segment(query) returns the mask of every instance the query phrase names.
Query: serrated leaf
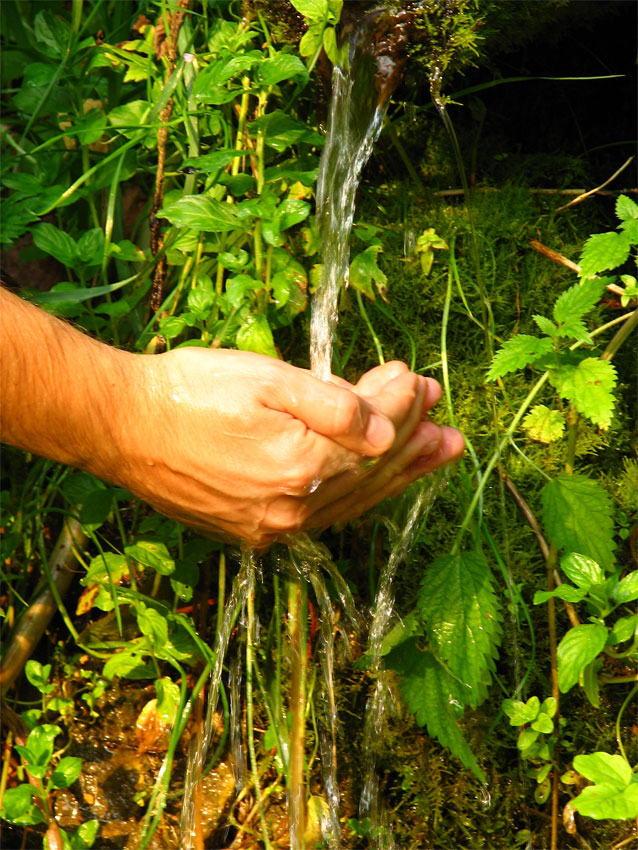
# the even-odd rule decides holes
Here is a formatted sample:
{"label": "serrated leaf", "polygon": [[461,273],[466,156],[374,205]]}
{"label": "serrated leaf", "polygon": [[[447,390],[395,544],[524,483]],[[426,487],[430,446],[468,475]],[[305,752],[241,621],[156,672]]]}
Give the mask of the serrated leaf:
{"label": "serrated leaf", "polygon": [[613,594],[615,599],[618,604],[626,603],[638,599],[638,571],[633,571],[626,576],[620,581]]}
{"label": "serrated leaf", "polygon": [[555,337],[558,336],[558,328],[551,320],[544,316],[537,314],[533,314],[533,319],[541,331],[551,337]]}
{"label": "serrated leaf", "polygon": [[565,420],[563,416],[559,411],[553,410],[544,405],[540,404],[534,407],[523,419],[523,426],[531,439],[548,444],[558,440],[562,437],[566,426]]}
{"label": "serrated leaf", "polygon": [[620,195],[616,201],[615,210],[617,217],[623,221],[627,221],[631,219],[638,219],[638,205],[626,195]]}
{"label": "serrated leaf", "polygon": [[615,546],[613,539],[614,526],[612,517],[613,509],[610,498],[604,489],[595,481],[579,474],[565,475],[557,477],[546,484],[541,494],[543,518],[543,523],[549,542],[555,542],[558,548],[568,553],[577,552],[591,558],[605,569],[611,569],[614,559],[613,553]]}
{"label": "serrated leaf", "polygon": [[607,641],[608,629],[602,624],[585,624],[574,627],[568,631],[561,641],[557,648],[558,670],[558,681],[560,692],[565,693],[576,684],[584,668],[594,660],[603,649]]}
{"label": "serrated leaf", "polygon": [[478,704],[483,685],[489,678],[492,661],[501,634],[499,606],[492,587],[493,578],[489,566],[483,557],[475,553],[461,553],[437,557],[426,570],[419,593],[418,607],[434,650],[447,664],[451,673],[459,678],[468,688],[465,700],[474,707]]}
{"label": "serrated leaf", "polygon": [[593,339],[582,320],[575,319],[564,323],[559,330],[559,336],[565,338],[572,338],[578,341],[590,344],[592,343]]}
{"label": "serrated leaf", "polygon": [[631,246],[631,241],[625,232],[617,232],[612,231],[593,235],[586,241],[580,260],[581,272],[582,277],[590,277],[604,271],[614,269],[622,265],[628,258]]}
{"label": "serrated leaf", "polygon": [[615,405],[613,391],[617,378],[615,368],[611,362],[597,358],[589,357],[576,364],[567,362],[549,372],[550,381],[562,397],[568,399],[580,413],[602,428],[608,428]]}
{"label": "serrated leaf", "polygon": [[529,335],[519,334],[504,343],[502,347],[495,356],[487,375],[487,380],[494,380],[516,370],[524,368],[529,364],[533,363],[551,352],[553,346],[551,338],[537,338]]}
{"label": "serrated leaf", "polygon": [[576,553],[570,553],[562,558],[560,563],[561,569],[567,577],[578,587],[588,590],[592,585],[601,583],[605,581],[605,576],[604,572],[598,564],[592,559]]}
{"label": "serrated leaf", "polygon": [[404,698],[409,708],[416,716],[417,723],[421,726],[425,725],[430,736],[437,738],[442,745],[448,747],[453,754],[483,782],[484,775],[459,728],[454,707],[462,707],[467,696],[464,692],[463,686],[451,676],[429,651],[420,652],[413,641],[406,641],[392,651],[388,657],[388,664],[402,676],[400,687]]}
{"label": "serrated leaf", "polygon": [[585,280],[572,286],[561,294],[554,305],[553,314],[555,321],[560,325],[578,320],[593,308],[603,294],[605,287],[605,281],[597,279]]}

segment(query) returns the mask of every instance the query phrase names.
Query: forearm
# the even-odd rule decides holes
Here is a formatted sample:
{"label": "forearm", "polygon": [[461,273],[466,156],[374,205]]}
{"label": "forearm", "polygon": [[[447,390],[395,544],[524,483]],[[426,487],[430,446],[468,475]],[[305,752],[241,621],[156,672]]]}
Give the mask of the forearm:
{"label": "forearm", "polygon": [[127,405],[122,393],[130,390],[135,356],[103,345],[47,313],[0,288],[0,432],[2,441],[50,459],[85,469],[103,477],[109,477],[109,470],[115,468],[124,425],[121,412]]}

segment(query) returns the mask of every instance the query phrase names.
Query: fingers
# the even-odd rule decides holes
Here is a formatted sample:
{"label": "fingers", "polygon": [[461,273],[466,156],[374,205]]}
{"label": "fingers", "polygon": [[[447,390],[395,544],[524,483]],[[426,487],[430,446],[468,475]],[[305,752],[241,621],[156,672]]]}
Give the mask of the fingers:
{"label": "fingers", "polygon": [[271,396],[261,399],[265,406],[285,412],[300,420],[310,429],[333,440],[343,447],[360,455],[377,456],[388,450],[393,444],[395,437],[395,428],[389,418],[360,396],[343,386],[321,381],[301,369],[294,369],[286,373],[285,379],[277,383]]}

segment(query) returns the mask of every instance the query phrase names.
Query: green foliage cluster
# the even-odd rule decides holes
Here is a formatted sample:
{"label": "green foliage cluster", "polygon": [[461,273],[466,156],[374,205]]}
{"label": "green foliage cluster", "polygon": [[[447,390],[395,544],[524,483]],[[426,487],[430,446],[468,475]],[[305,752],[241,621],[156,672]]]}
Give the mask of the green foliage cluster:
{"label": "green foliage cluster", "polygon": [[[541,227],[538,209],[523,189],[484,198],[477,213],[454,203],[431,204],[426,218],[384,186],[367,190],[350,267],[350,290],[342,294],[343,323],[335,353],[335,371],[352,376],[375,360],[396,357],[443,379],[445,416],[468,434],[468,456],[437,503],[437,518],[418,531],[418,544],[399,581],[400,619],[382,641],[383,664],[396,673],[407,712],[481,782],[498,783],[473,718],[499,713],[492,692],[503,683],[501,644],[519,633],[507,614],[539,623],[524,602],[566,601],[588,619],[566,631],[557,646],[559,691],[572,697],[577,683],[595,707],[614,680],[609,664],[636,663],[638,573],[627,569],[626,542],[632,533],[637,463],[628,457],[610,487],[592,473],[592,457],[605,457],[612,438],[626,445],[626,381],[620,335],[598,356],[597,343],[607,328],[598,305],[607,287],[614,286],[623,310],[636,302],[636,277],[626,271],[638,247],[638,206],[626,195],[615,203],[619,226],[583,242],[578,283],[549,280],[518,248]],[[135,3],[73,2],[70,17],[53,5],[0,4],[8,41],[3,76],[5,90],[2,243],[22,247],[23,259],[61,263],[63,279],[48,292],[29,291],[31,299],[109,341],[149,352],[159,345],[233,346],[275,356],[286,346],[305,362],[304,316],[318,248],[312,212],[321,136],[306,89],[322,48],[336,61],[340,0],[294,0],[293,33],[274,33],[262,3],[249,3],[243,20],[234,19],[232,5],[186,16],[179,30],[175,62],[161,49],[177,6],[172,0],[145,9],[154,20],[138,19]],[[46,563],[45,531],[60,511],[76,517],[90,543],[78,554],[83,573],[75,618],[62,606],[63,619],[78,647],[96,659],[82,698],[93,717],[102,691],[114,677],[154,681],[160,714],[173,723],[166,770],[151,793],[143,840],[148,842],[166,801],[171,760],[215,655],[187,612],[215,565],[222,580],[222,548],[134,505],[127,492],[35,460],[5,494],[3,561],[11,589],[12,616],[24,610],[31,588],[21,565]],[[19,754],[31,779],[4,793],[3,816],[14,824],[47,823],[50,795],[72,784],[82,766],[53,752],[61,727],[47,722],[49,711],[67,719],[74,706],[51,691],[50,666],[31,661],[26,678],[43,696],[42,708],[23,713],[31,733]],[[293,664],[283,645],[279,574],[261,598],[269,619],[249,668],[259,687],[265,735],[259,745],[264,773],[287,774],[291,715],[286,713],[281,670]],[[424,3],[421,54],[429,72],[461,69],[476,58],[484,17],[514,4]],[[557,745],[575,725],[559,721],[555,697],[520,699],[526,681],[516,680],[516,693],[502,705],[511,725],[521,728],[514,749],[529,763],[538,803],[546,801]],[[592,819],[622,819],[638,815],[635,776],[619,736],[619,754],[578,752],[573,769],[593,783],[570,800],[575,810]],[[536,510],[562,583],[545,588],[524,530],[511,524],[491,487],[494,470],[508,471]],[[435,787],[424,791],[416,767],[401,765],[393,793],[433,812],[427,824],[435,833],[444,817],[442,760],[431,754]],[[367,550],[387,516],[379,511],[371,543],[351,531],[340,536],[340,553],[352,538],[353,555],[338,562],[363,596]],[[91,820],[63,840],[72,848],[90,847],[98,831]],[[351,819],[351,841],[380,838],[379,826]],[[160,308],[149,310],[155,267],[166,261]],[[467,776],[459,774],[464,802],[476,794]],[[576,256],[590,227],[581,226],[571,245]],[[311,773],[319,743],[315,729],[306,772]],[[205,669],[189,695],[188,672]],[[159,194],[154,179],[161,160],[163,172]],[[142,213],[125,215],[138,197]],[[402,245],[393,219],[404,220]],[[539,4],[518,4],[527,16]],[[356,666],[366,670],[370,652]]]}

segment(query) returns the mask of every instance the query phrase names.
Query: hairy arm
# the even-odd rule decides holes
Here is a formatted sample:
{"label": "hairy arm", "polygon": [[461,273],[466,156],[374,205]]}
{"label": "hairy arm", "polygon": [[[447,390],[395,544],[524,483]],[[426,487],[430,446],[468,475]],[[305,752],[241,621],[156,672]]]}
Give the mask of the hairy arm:
{"label": "hairy arm", "polygon": [[[183,348],[155,356],[132,354],[105,345],[1,289],[0,382],[2,441],[84,470],[127,488],[165,514],[215,536],[237,538],[262,546],[287,533],[351,518],[382,499],[403,489],[409,482],[460,455],[464,444],[459,433],[428,422],[427,412],[441,392],[436,383],[409,372],[404,364],[394,363],[370,371],[354,388],[345,382],[323,383],[301,368],[248,352]],[[366,462],[379,457],[376,466]]]}

